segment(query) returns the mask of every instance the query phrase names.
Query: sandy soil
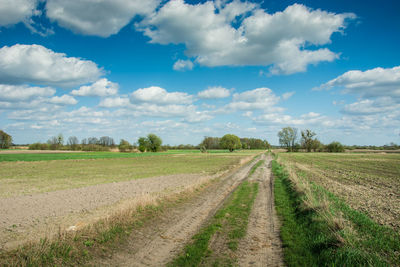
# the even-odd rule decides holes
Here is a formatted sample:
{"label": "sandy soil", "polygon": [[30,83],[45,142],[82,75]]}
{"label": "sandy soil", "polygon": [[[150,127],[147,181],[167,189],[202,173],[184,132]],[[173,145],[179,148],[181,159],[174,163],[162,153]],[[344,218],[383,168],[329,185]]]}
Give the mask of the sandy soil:
{"label": "sandy soil", "polygon": [[249,180],[259,182],[259,190],[251,213],[249,218],[249,222],[246,236],[239,244],[238,252],[239,266],[284,266],[282,250],[282,246],[279,234],[279,221],[274,207],[273,184],[273,179],[270,167],[271,158],[268,157],[263,166],[259,167],[253,176]]}
{"label": "sandy soil", "polygon": [[243,180],[247,178],[249,171],[255,162],[242,167],[231,174],[221,178],[221,180],[211,185],[206,191],[182,206],[173,210],[162,218],[156,223],[143,228],[132,233],[127,245],[119,249],[113,256],[108,259],[100,259],[92,263],[95,266],[163,266],[173,259],[175,255],[179,253],[191,238],[207,221],[218,209],[230,194]]}
{"label": "sandy soil", "polygon": [[183,174],[179,175],[174,175],[141,179],[123,182],[104,184],[74,189],[62,190],[39,194],[7,198],[0,198],[0,249],[8,249],[28,240],[38,240],[40,237],[53,235],[72,226],[82,227],[107,215],[111,210],[110,206],[114,206],[119,203],[142,199],[148,196],[158,196],[181,192],[188,188],[205,183],[217,176],[207,176],[203,174]]}

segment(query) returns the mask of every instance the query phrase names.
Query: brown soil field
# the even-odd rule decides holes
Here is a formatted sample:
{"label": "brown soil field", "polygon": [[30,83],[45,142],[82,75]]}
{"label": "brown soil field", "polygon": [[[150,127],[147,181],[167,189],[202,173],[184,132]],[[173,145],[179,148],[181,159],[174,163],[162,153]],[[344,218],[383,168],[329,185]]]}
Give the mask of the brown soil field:
{"label": "brown soil field", "polygon": [[0,248],[7,249],[13,247],[29,240],[37,240],[41,237],[46,236],[50,237],[61,230],[63,231],[72,226],[80,228],[106,216],[111,212],[121,206],[132,205],[136,202],[145,201],[152,198],[158,198],[169,194],[182,192],[188,188],[198,186],[216,177],[202,174],[181,174],[177,175],[162,176],[116,183],[103,184],[79,188],[55,191],[32,195],[7,198],[0,198],[0,214],[2,215],[0,221]]}
{"label": "brown soil field", "polygon": [[319,153],[282,153],[278,155],[285,164],[290,164],[295,168],[296,172],[305,174],[312,181],[323,186],[328,190],[346,201],[352,208],[364,212],[377,222],[383,225],[386,225],[400,232],[400,155],[396,154],[353,154],[343,153],[339,154]]}

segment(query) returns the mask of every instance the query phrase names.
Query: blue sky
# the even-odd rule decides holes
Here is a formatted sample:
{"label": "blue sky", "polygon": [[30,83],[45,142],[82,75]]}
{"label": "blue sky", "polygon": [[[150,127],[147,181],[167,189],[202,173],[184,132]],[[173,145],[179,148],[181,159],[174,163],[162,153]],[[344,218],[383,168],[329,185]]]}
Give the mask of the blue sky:
{"label": "blue sky", "polygon": [[266,139],[273,144],[278,144],[277,133],[281,128],[288,126],[315,131],[322,142],[339,141],[346,144],[381,145],[392,142],[400,143],[400,18],[400,3],[395,1],[239,1],[129,0],[73,1],[51,0],[0,0],[0,128],[13,136],[15,143],[46,142],[52,135],[76,136],[80,138],[109,135],[117,141],[122,138],[132,141],[151,132],[161,136],[165,144],[198,144],[204,136],[221,136],[229,132],[240,136]]}

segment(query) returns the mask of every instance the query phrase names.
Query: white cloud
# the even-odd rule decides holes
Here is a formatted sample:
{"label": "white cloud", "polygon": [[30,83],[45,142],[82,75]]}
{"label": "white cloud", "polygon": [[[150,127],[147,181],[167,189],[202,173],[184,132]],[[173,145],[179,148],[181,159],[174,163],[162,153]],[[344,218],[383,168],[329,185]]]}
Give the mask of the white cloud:
{"label": "white cloud", "polygon": [[87,35],[93,35],[105,37],[118,33],[124,26],[128,24],[135,15],[147,15],[154,11],[161,1],[157,0],[95,0],[97,1],[89,0],[72,1],[58,0],[47,0],[46,9],[47,16],[52,20],[57,22],[60,26],[71,30],[76,33]]}
{"label": "white cloud", "polygon": [[130,104],[129,98],[121,97],[116,97],[112,98],[108,98],[102,99],[100,103],[99,104],[100,107],[108,108],[121,107],[128,107]]}
{"label": "white cloud", "polygon": [[314,112],[308,112],[310,113],[304,114],[297,118],[287,115],[279,113],[270,113],[261,115],[255,118],[255,122],[259,124],[263,124],[267,123],[275,125],[286,125],[299,126],[312,125],[317,126],[326,125],[329,121],[326,117]]}
{"label": "white cloud", "polygon": [[254,110],[277,111],[281,111],[282,109],[275,106],[279,101],[280,97],[275,95],[271,89],[267,88],[257,88],[257,89],[246,91],[242,93],[235,93],[233,96],[233,101],[227,105],[224,109],[233,110],[231,111],[240,110]]}
{"label": "white cloud", "polygon": [[175,92],[169,93],[164,89],[156,86],[152,86],[147,88],[142,88],[135,91],[130,95],[130,100],[132,104],[145,103],[156,104],[160,105],[183,104],[189,104],[193,101],[191,96],[186,93],[179,92]]}
{"label": "white cloud", "polygon": [[192,70],[194,65],[192,61],[190,60],[179,60],[175,62],[173,66],[173,69],[179,71]]}
{"label": "white cloud", "polygon": [[0,84],[0,101],[15,102],[20,102],[30,100],[34,98],[41,97],[46,97],[54,95],[54,93],[57,91],[53,89],[48,87],[30,87],[26,85],[8,85]]}
{"label": "white cloud", "polygon": [[334,87],[339,87],[344,88],[344,93],[350,93],[359,95],[366,98],[373,97],[379,97],[388,96],[400,99],[400,65],[392,68],[380,68],[380,67],[364,71],[356,70],[349,71],[326,83],[321,85],[319,89],[330,89]]}
{"label": "white cloud", "polygon": [[282,97],[283,100],[287,100],[288,99],[295,94],[294,90],[293,92],[288,92],[283,94]]}
{"label": "white cloud", "polygon": [[197,96],[202,99],[212,99],[225,98],[230,96],[230,91],[227,89],[219,86],[217,87],[211,87],[205,90],[198,93]]}
{"label": "white cloud", "polygon": [[344,31],[346,20],[355,18],[355,14],[338,14],[317,10],[313,10],[297,3],[288,7],[283,11],[272,14],[267,13],[257,5],[248,2],[234,1],[227,4],[220,1],[215,3],[211,1],[195,5],[187,4],[182,0],[171,0],[135,26],[150,38],[152,43],[169,44],[185,44],[187,49],[185,54],[190,57],[195,58],[197,63],[205,66],[244,65],[272,66],[269,70],[275,74],[282,73],[287,74],[305,71],[309,64],[316,64],[322,61],[332,61],[339,56],[326,48],[315,49],[307,48],[311,45],[318,46],[329,44],[332,33]]}
{"label": "white cloud", "polygon": [[344,107],[342,111],[343,113],[351,115],[363,115],[383,113],[387,112],[391,112],[395,110],[400,110],[400,103],[396,103],[392,98],[388,97],[381,97],[374,100],[368,99],[360,100],[360,101],[346,105]]}
{"label": "white cloud", "polygon": [[94,81],[103,73],[94,62],[73,57],[68,57],[62,53],[56,53],[40,45],[23,45],[17,44],[11,47],[5,46],[0,49],[0,83],[16,84],[23,83],[31,83],[35,84],[59,86],[65,87],[74,86]]}
{"label": "white cloud", "polygon": [[78,89],[80,90],[74,90],[70,93],[76,96],[98,96],[102,97],[114,95],[118,93],[119,84],[109,81],[105,78],[103,78],[88,86],[83,86]]}
{"label": "white cloud", "polygon": [[15,24],[19,22],[28,22],[29,18],[38,13],[36,9],[37,4],[38,0],[0,0],[0,26],[5,26]]}
{"label": "white cloud", "polygon": [[78,101],[73,97],[69,95],[63,94],[65,95],[59,96],[55,96],[50,99],[49,102],[53,104],[62,105],[74,105],[78,103]]}

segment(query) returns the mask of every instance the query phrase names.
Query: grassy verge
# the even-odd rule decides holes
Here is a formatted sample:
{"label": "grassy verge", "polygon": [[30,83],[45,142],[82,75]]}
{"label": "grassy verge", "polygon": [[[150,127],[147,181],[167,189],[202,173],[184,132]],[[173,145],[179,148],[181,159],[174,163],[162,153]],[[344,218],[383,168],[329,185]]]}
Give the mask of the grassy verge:
{"label": "grassy verge", "polygon": [[216,215],[212,219],[210,223],[202,229],[193,238],[193,242],[185,247],[184,252],[172,262],[168,266],[190,266],[207,265],[217,266],[221,265],[226,266],[234,263],[235,259],[228,255],[217,253],[210,246],[210,241],[215,235],[219,235],[218,239],[223,240],[223,247],[218,248],[219,252],[227,250],[234,251],[237,249],[238,241],[245,236],[248,222],[248,218],[258,190],[258,183],[243,182],[234,192],[221,209],[217,211]]}
{"label": "grassy verge", "polygon": [[378,224],[362,213],[350,208],[346,203],[322,187],[308,180],[306,174],[287,171],[274,160],[271,167],[275,177],[275,203],[278,214],[282,220],[281,235],[284,248],[284,260],[290,266],[398,266],[400,261],[400,235],[391,229]]}
{"label": "grassy verge", "polygon": [[92,258],[112,255],[113,250],[124,244],[124,243],[134,229],[138,229],[146,224],[150,223],[160,215],[179,204],[198,194],[212,182],[200,186],[181,193],[172,195],[161,199],[149,199],[138,206],[132,207],[118,213],[112,215],[108,218],[86,227],[75,232],[61,232],[57,237],[52,240],[46,239],[41,239],[40,242],[26,244],[11,251],[0,251],[0,266],[78,266],[87,264]]}

